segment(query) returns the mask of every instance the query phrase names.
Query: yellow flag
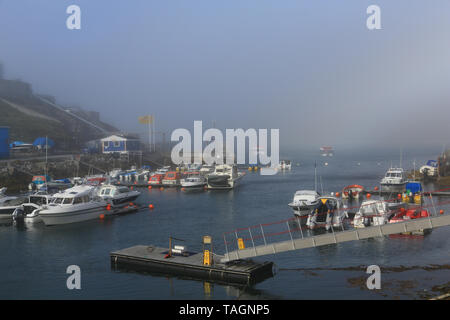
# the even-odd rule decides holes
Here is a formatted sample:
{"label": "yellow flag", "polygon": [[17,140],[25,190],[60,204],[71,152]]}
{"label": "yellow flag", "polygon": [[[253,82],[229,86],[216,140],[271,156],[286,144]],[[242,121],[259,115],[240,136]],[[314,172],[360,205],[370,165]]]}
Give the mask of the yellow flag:
{"label": "yellow flag", "polygon": [[153,123],[153,116],[151,115],[145,115],[147,116],[142,116],[137,119],[139,119],[139,123],[144,124],[149,124]]}

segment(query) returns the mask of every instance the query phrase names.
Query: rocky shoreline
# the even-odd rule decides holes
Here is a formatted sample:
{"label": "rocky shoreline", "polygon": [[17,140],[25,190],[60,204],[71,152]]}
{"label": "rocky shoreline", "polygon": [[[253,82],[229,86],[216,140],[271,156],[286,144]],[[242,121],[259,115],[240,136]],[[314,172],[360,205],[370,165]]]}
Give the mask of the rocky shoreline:
{"label": "rocky shoreline", "polygon": [[145,165],[155,168],[164,165],[170,165],[171,161],[169,157],[161,154],[152,153],[132,156],[125,158],[120,158],[110,155],[99,154],[91,155],[71,155],[63,156],[45,161],[45,159],[31,159],[3,161],[0,165],[0,187],[7,187],[7,194],[16,194],[28,191],[28,187],[34,175],[44,175],[46,171],[52,179],[61,179],[73,177],[83,177],[87,175],[101,174],[119,168],[123,170],[129,169],[133,166],[140,168]]}

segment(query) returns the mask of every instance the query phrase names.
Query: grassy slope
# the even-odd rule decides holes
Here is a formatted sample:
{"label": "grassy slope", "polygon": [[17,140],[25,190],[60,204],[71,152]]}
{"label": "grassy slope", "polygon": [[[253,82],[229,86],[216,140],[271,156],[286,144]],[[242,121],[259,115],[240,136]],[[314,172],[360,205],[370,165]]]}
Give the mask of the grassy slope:
{"label": "grassy slope", "polygon": [[10,142],[18,140],[31,143],[38,137],[47,136],[53,140],[58,144],[71,139],[71,137],[67,135],[62,124],[53,121],[31,116],[23,113],[12,107],[0,100],[0,126],[6,126],[10,127]]}

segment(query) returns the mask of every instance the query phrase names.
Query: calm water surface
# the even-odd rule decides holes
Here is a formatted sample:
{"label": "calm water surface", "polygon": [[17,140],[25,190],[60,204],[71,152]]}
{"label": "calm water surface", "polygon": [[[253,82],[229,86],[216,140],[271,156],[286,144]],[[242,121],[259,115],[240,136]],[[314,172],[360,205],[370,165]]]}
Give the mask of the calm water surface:
{"label": "calm water surface", "polygon": [[[364,270],[351,270],[345,268],[375,264],[385,267],[443,265],[450,263],[450,240],[448,227],[434,230],[430,235],[420,239],[401,239],[379,238],[290,252],[257,258],[275,262],[278,271],[274,277],[251,287],[244,288],[217,284],[205,284],[203,281],[111,270],[109,255],[111,251],[139,244],[151,244],[168,247],[168,236],[184,239],[190,250],[201,250],[202,235],[212,235],[216,253],[225,253],[223,234],[231,230],[292,218],[292,213],[288,205],[297,189],[314,189],[314,161],[317,161],[319,186],[324,192],[339,191],[346,185],[357,183],[371,189],[377,184],[396,155],[370,155],[360,153],[339,155],[332,158],[323,158],[314,154],[308,156],[292,155],[293,167],[292,171],[274,176],[263,176],[248,172],[237,190],[185,193],[175,189],[155,190],[142,189],[142,194],[137,202],[143,205],[154,204],[155,210],[144,209],[139,212],[107,219],[62,226],[27,225],[5,223],[0,226],[0,299],[239,299],[349,299],[418,298],[417,292],[428,290],[434,285],[450,281],[448,269],[427,272],[419,268],[402,272],[391,272],[382,275],[383,292],[368,291],[348,279],[367,277]],[[74,264],[81,267],[81,290],[68,290],[66,268]],[[435,155],[413,155],[419,165]],[[412,169],[412,156],[403,160],[404,169]]]}

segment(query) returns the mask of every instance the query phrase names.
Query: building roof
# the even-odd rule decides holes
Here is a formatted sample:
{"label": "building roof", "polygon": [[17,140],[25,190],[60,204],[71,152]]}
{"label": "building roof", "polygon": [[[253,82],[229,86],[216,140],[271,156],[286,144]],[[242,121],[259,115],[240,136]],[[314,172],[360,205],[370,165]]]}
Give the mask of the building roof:
{"label": "building roof", "polygon": [[140,140],[133,136],[121,135],[113,135],[106,137],[100,140],[103,142],[106,141],[123,141],[138,140]]}

